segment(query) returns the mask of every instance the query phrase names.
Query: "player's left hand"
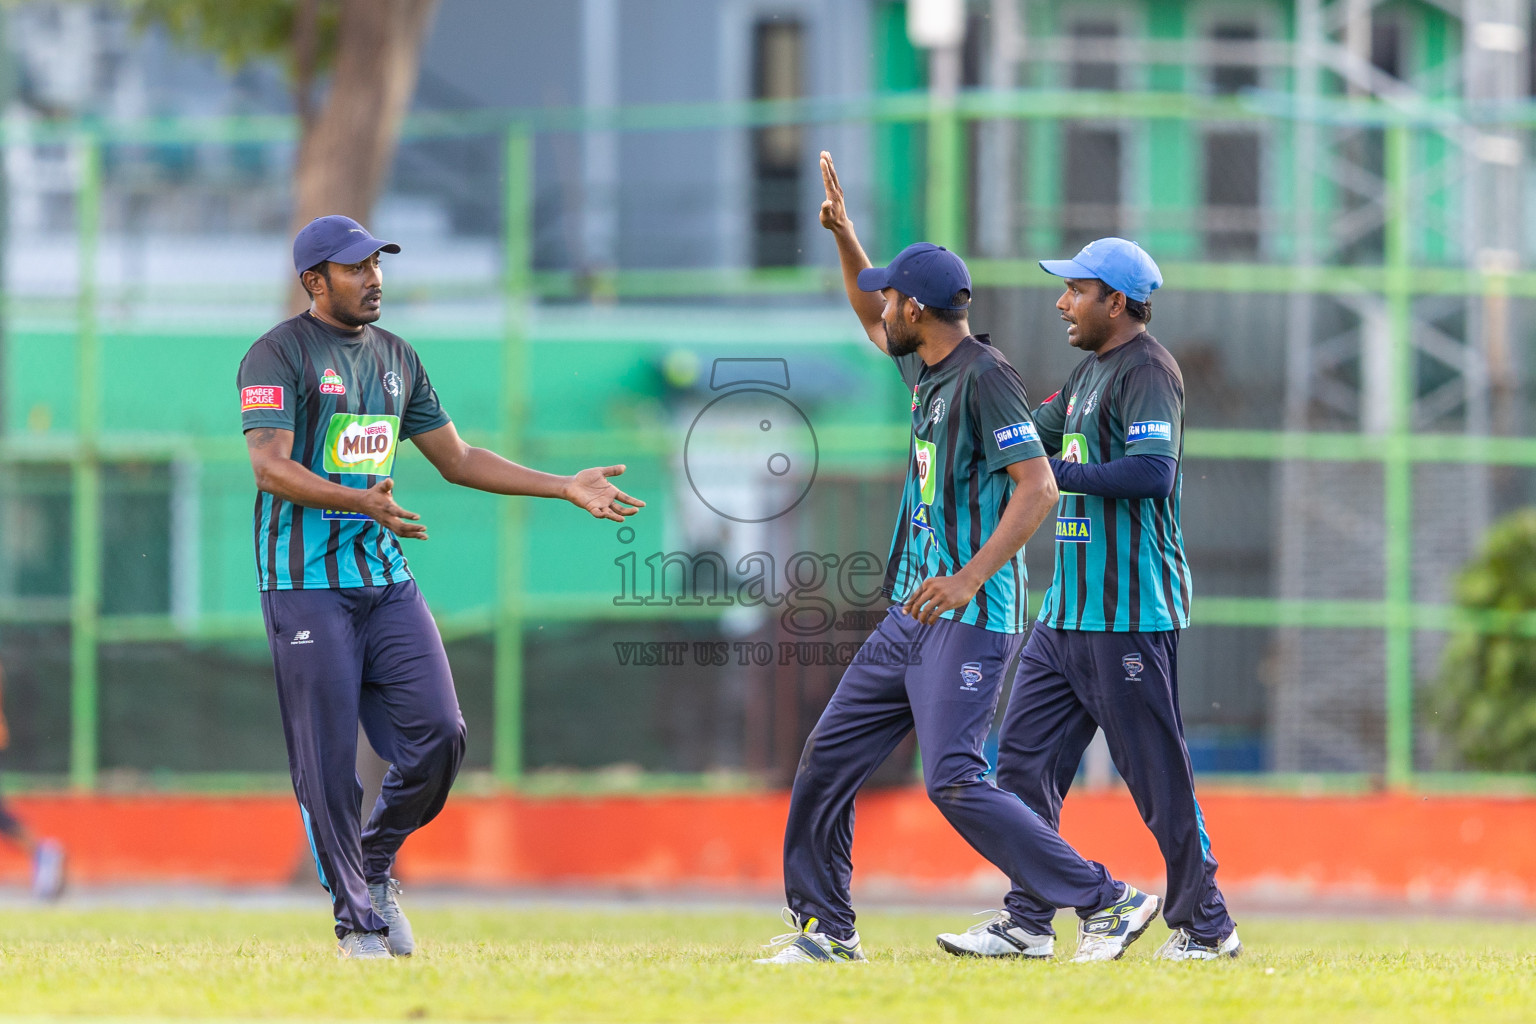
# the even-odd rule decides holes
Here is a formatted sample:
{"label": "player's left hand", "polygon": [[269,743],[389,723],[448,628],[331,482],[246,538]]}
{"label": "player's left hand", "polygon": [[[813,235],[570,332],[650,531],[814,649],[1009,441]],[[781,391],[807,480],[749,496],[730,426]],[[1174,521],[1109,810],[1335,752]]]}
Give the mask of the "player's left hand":
{"label": "player's left hand", "polygon": [[609,482],[608,478],[620,475],[625,472],[626,466],[622,465],[588,468],[572,476],[567,493],[568,500],[586,510],[596,518],[622,522],[624,518],[635,514],[645,503],[626,494]]}
{"label": "player's left hand", "polygon": [[936,576],[924,580],[905,602],[904,611],[925,625],[932,625],[946,612],[966,606],[974,597],[979,587],[962,574],[948,576]]}

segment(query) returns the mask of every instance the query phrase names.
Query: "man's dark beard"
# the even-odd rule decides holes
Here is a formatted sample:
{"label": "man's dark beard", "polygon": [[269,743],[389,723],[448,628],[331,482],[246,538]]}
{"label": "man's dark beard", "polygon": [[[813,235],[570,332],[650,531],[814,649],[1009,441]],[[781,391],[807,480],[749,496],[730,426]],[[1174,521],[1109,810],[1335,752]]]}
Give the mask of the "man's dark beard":
{"label": "man's dark beard", "polygon": [[914,353],[921,343],[921,336],[915,331],[903,334],[893,332],[889,322],[882,320],[887,339],[887,354],[893,357],[899,357]]}
{"label": "man's dark beard", "polygon": [[332,316],[347,326],[360,328],[377,321],[381,316],[381,310],[361,310],[355,314],[333,309]]}

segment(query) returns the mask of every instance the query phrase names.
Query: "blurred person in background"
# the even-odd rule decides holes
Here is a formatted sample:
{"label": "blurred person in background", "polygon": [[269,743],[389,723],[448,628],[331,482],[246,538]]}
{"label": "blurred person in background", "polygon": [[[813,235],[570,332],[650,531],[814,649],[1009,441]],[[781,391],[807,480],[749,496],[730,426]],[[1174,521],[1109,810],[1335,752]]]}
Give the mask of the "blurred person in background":
{"label": "blurred person in background", "polygon": [[[54,839],[37,839],[0,799],[0,834],[25,852],[32,864],[32,891],[38,898],[52,900],[61,896],[65,881],[65,854],[62,845]],[[0,751],[8,750],[10,742],[9,727],[4,708],[4,669],[0,665]]]}
{"label": "blurred person in background", "polygon": [[[1040,261],[1042,269],[1066,281],[1057,305],[1071,345],[1087,353],[1060,390],[1047,399],[1032,414],[1046,451],[1061,454],[1050,461],[1060,492],[1053,580],[1022,656],[1000,733],[997,780],[1054,827],[1087,745],[1102,728],[1116,766],[1166,860],[1167,886],[1164,916],[1174,933],[1155,954],[1162,960],[1196,961],[1238,957],[1243,948],[1214,877],[1217,869],[1195,790],[1178,700],[1177,653],[1180,631],[1190,624],[1191,579],[1180,528],[1182,438],[1186,405],[1181,371],[1172,355],[1148,333],[1151,294],[1163,281],[1153,259],[1133,241],[1110,237],[1090,242],[1074,259]],[[1049,931],[1056,908],[1017,885],[1005,898],[1006,913],[1030,933]]]}
{"label": "blurred person in background", "polygon": [[[390,873],[403,840],[440,813],[462,761],[466,732],[440,634],[408,568],[398,537],[427,540],[426,526],[394,501],[392,472],[399,443],[408,437],[447,481],[496,494],[562,498],[600,519],[622,522],[644,505],[609,482],[624,466],[593,467],[567,477],[538,472],[463,442],[442,406],[417,354],[405,340],[372,325],[381,315],[383,277],[379,254],[401,251],[345,216],[326,216],[307,224],[293,242],[294,267],[311,299],[310,309],[277,325],[252,346],[238,369],[242,421],[256,482],[255,545],[258,578],[295,792],[322,884],[332,896],[339,956],[356,960],[411,955],[415,942]],[[390,765],[366,826],[361,821],[362,787],[355,769],[359,723],[372,746]]]}
{"label": "blurred person in background", "polygon": [[[955,830],[1033,899],[1049,906],[1078,908],[1082,923],[1075,961],[1117,960],[1157,916],[1159,898],[1118,882],[1101,865],[1087,861],[1022,802],[984,779],[990,769],[983,753],[1005,675],[1018,655],[1028,617],[1023,547],[1058,500],[1052,472],[1030,417],[1023,381],[985,335],[971,335],[968,318],[972,282],[961,258],[941,247],[921,242],[906,248],[886,267],[874,268],[858,241],[830,155],[820,154],[826,196],[819,218],[836,240],[846,294],[870,341],[893,361],[911,395],[912,450],[882,591],[894,602],[843,676],[804,747],[793,785],[784,842],[787,933],[770,942],[780,950],[760,964],[864,961],[850,898],[855,793],[904,738],[916,729],[927,793]],[[1049,927],[1028,935],[1000,912],[965,933],[939,936],[940,945],[953,954],[1050,959],[1055,943]]]}

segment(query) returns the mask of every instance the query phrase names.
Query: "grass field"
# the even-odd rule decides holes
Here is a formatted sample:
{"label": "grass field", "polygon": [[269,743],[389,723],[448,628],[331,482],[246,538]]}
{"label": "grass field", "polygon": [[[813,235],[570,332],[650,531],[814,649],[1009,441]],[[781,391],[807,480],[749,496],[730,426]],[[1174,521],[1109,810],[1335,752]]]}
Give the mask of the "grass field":
{"label": "grass field", "polygon": [[[126,1019],[504,1020],[594,1022],[953,1022],[1137,1021],[1530,1021],[1536,1016],[1536,925],[1473,921],[1248,919],[1240,925],[1249,953],[1241,962],[1172,966],[1147,959],[1166,932],[1159,922],[1121,963],[1104,965],[963,961],[942,954],[931,936],[967,925],[963,915],[869,912],[859,921],[871,964],[847,967],[765,968],[750,963],[761,942],[782,929],[772,915],[737,911],[611,911],[587,907],[569,910],[418,910],[412,915],[421,948],[411,960],[377,963],[336,962],[324,912],[192,910],[16,910],[0,913],[0,1022],[65,1018]],[[1071,918],[1057,923],[1068,949]]]}

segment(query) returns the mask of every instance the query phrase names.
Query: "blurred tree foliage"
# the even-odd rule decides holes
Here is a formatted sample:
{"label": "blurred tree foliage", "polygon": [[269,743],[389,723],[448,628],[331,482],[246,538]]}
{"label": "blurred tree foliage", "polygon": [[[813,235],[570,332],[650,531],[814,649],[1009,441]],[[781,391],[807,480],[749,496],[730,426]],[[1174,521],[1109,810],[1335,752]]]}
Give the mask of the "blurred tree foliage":
{"label": "blurred tree foliage", "polygon": [[[232,70],[254,62],[276,60],[288,66],[296,82],[327,69],[334,58],[339,16],[339,0],[121,0],[140,27],[161,26],[178,42],[220,55]],[[301,66],[307,56],[310,62],[308,68]],[[309,39],[307,54],[303,41]],[[311,19],[306,27],[303,18]]]}
{"label": "blurred tree foliage", "polygon": [[[1465,764],[1489,770],[1536,772],[1536,637],[1521,635],[1513,622],[1493,632],[1463,632],[1454,636],[1444,651],[1439,678],[1438,706],[1442,732],[1452,741]],[[1456,586],[1456,604],[1473,612],[1524,613],[1536,611],[1536,509],[1527,509],[1503,519],[1490,530],[1482,551],[1463,569]]]}
{"label": "blurred tree foliage", "polygon": [[[301,137],[295,163],[293,233],[316,216],[341,213],[366,223],[387,177],[398,142],[400,128],[415,91],[421,49],[439,0],[118,0],[142,26],[161,26],[179,43],[218,53],[232,68],[257,60],[276,59],[289,68],[296,111],[301,121]],[[293,308],[307,307],[308,299],[295,279],[290,288]],[[324,102],[317,102],[316,93],[324,85]]]}

